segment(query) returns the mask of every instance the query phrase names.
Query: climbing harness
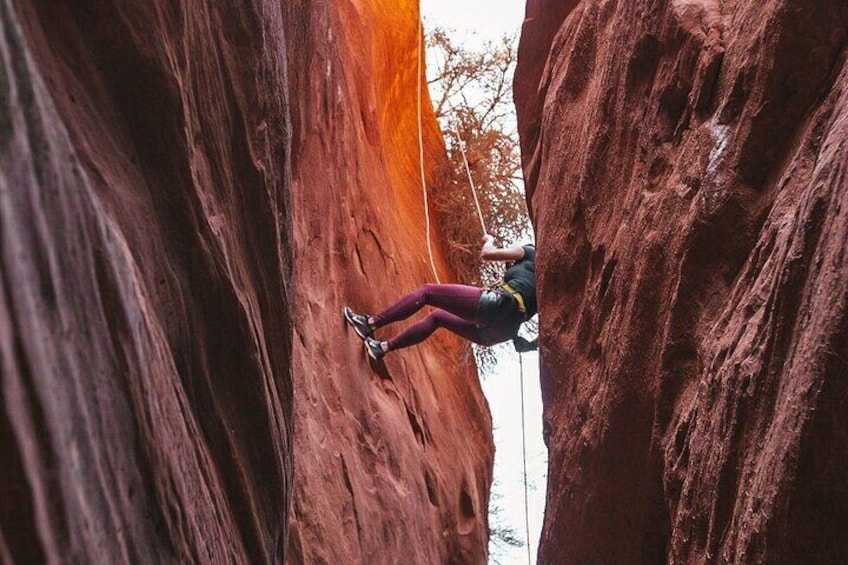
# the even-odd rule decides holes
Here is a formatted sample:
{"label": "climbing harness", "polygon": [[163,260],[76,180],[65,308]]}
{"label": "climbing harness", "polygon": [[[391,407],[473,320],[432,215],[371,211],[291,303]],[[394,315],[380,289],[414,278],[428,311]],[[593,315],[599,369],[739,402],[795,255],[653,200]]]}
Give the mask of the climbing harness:
{"label": "climbing harness", "polygon": [[523,297],[520,293],[507,283],[504,282],[496,285],[496,287],[508,293],[517,301],[519,310],[526,317],[527,311]]}
{"label": "climbing harness", "polygon": [[530,544],[529,521],[529,502],[527,470],[526,437],[525,408],[524,383],[523,360],[523,354],[519,352],[520,381],[521,393],[521,410],[522,432],[523,473],[524,491],[525,519],[525,541],[527,549],[528,565],[532,562]]}
{"label": "climbing harness", "polygon": [[521,324],[527,320],[527,314],[522,295],[506,283],[500,283],[482,290],[476,313],[476,319],[479,326],[484,327],[502,324],[511,325],[517,321]]}

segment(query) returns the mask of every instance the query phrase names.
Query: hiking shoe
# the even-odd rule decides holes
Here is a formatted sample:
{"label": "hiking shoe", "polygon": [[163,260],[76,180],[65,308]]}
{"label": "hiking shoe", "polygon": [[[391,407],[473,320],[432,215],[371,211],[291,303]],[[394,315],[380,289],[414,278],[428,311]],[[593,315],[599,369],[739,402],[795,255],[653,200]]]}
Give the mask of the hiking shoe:
{"label": "hiking shoe", "polygon": [[372,336],[375,329],[368,323],[368,317],[363,315],[357,314],[348,307],[344,307],[343,314],[348,323],[351,325],[359,337],[363,340]]}
{"label": "hiking shoe", "polygon": [[369,337],[364,339],[365,348],[368,354],[371,358],[375,360],[379,360],[383,358],[387,353],[382,346],[382,342],[373,339]]}

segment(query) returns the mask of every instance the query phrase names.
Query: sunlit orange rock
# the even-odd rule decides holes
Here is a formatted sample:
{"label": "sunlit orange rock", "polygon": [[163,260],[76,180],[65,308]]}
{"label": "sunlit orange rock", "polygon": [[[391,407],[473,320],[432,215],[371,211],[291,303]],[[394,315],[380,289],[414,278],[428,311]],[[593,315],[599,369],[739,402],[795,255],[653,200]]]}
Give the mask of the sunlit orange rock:
{"label": "sunlit orange rock", "polygon": [[[493,451],[488,408],[482,396],[468,345],[441,331],[423,345],[388,356],[385,365],[368,363],[360,340],[342,324],[341,309],[344,304],[372,314],[403,294],[434,280],[427,254],[419,165],[417,103],[418,2],[334,2],[296,1],[284,3],[293,123],[293,192],[295,259],[295,483],[289,563],[484,563],[486,559],[488,497]],[[445,150],[425,88],[423,102],[423,141],[428,178]],[[437,217],[432,217],[435,260],[444,280],[454,282],[440,251]],[[391,335],[403,323],[378,335]]]}

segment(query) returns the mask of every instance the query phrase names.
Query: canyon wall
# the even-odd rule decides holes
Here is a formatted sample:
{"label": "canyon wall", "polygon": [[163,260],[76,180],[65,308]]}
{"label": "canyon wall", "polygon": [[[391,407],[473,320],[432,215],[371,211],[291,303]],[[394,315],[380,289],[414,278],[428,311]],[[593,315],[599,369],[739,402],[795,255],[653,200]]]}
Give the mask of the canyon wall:
{"label": "canyon wall", "polygon": [[[285,3],[293,134],[292,162],[295,259],[295,473],[289,563],[484,563],[486,559],[488,491],[491,480],[493,450],[489,412],[480,389],[469,346],[442,330],[422,345],[390,354],[383,362],[369,362],[360,340],[344,325],[340,310],[346,304],[361,312],[375,313],[405,293],[435,279],[428,262],[419,167],[417,89],[423,78],[418,69],[418,0],[370,0],[340,1],[298,0]],[[432,177],[438,159],[444,156],[444,145],[424,86],[422,134],[427,177]],[[435,260],[443,281],[452,281],[437,238],[438,217],[432,217]],[[406,326],[405,322],[379,330],[378,337],[389,336]]]}
{"label": "canyon wall", "polygon": [[843,0],[671,0],[528,1],[515,84],[525,177],[537,232],[544,418],[550,457],[547,501],[539,563],[833,563],[843,561],[848,549],[848,346],[848,6]]}
{"label": "canyon wall", "polygon": [[[52,561],[94,562],[484,563],[487,551],[487,507],[493,455],[491,423],[468,344],[441,333],[422,346],[391,355],[382,363],[368,363],[361,343],[341,322],[344,303],[371,313],[433,278],[427,258],[418,153],[417,87],[424,77],[417,63],[418,2],[33,2],[0,0],[0,135],[2,383],[0,554],[4,563]],[[445,150],[424,86],[422,137],[428,178]],[[435,259],[442,280],[451,280],[438,235],[438,217],[432,216]]]}
{"label": "canyon wall", "polygon": [[278,2],[77,2],[1,0],[0,9],[0,357],[0,560],[4,563],[279,563],[284,557],[292,473],[292,323],[289,132],[282,16]]}

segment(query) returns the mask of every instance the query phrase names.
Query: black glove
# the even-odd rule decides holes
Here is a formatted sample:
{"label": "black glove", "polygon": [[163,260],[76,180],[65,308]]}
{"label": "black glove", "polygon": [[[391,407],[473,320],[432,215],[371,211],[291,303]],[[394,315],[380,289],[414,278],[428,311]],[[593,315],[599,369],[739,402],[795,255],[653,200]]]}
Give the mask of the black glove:
{"label": "black glove", "polygon": [[532,340],[534,341],[529,341],[519,336],[513,337],[513,344],[517,352],[521,353],[530,351],[537,350],[537,339]]}

